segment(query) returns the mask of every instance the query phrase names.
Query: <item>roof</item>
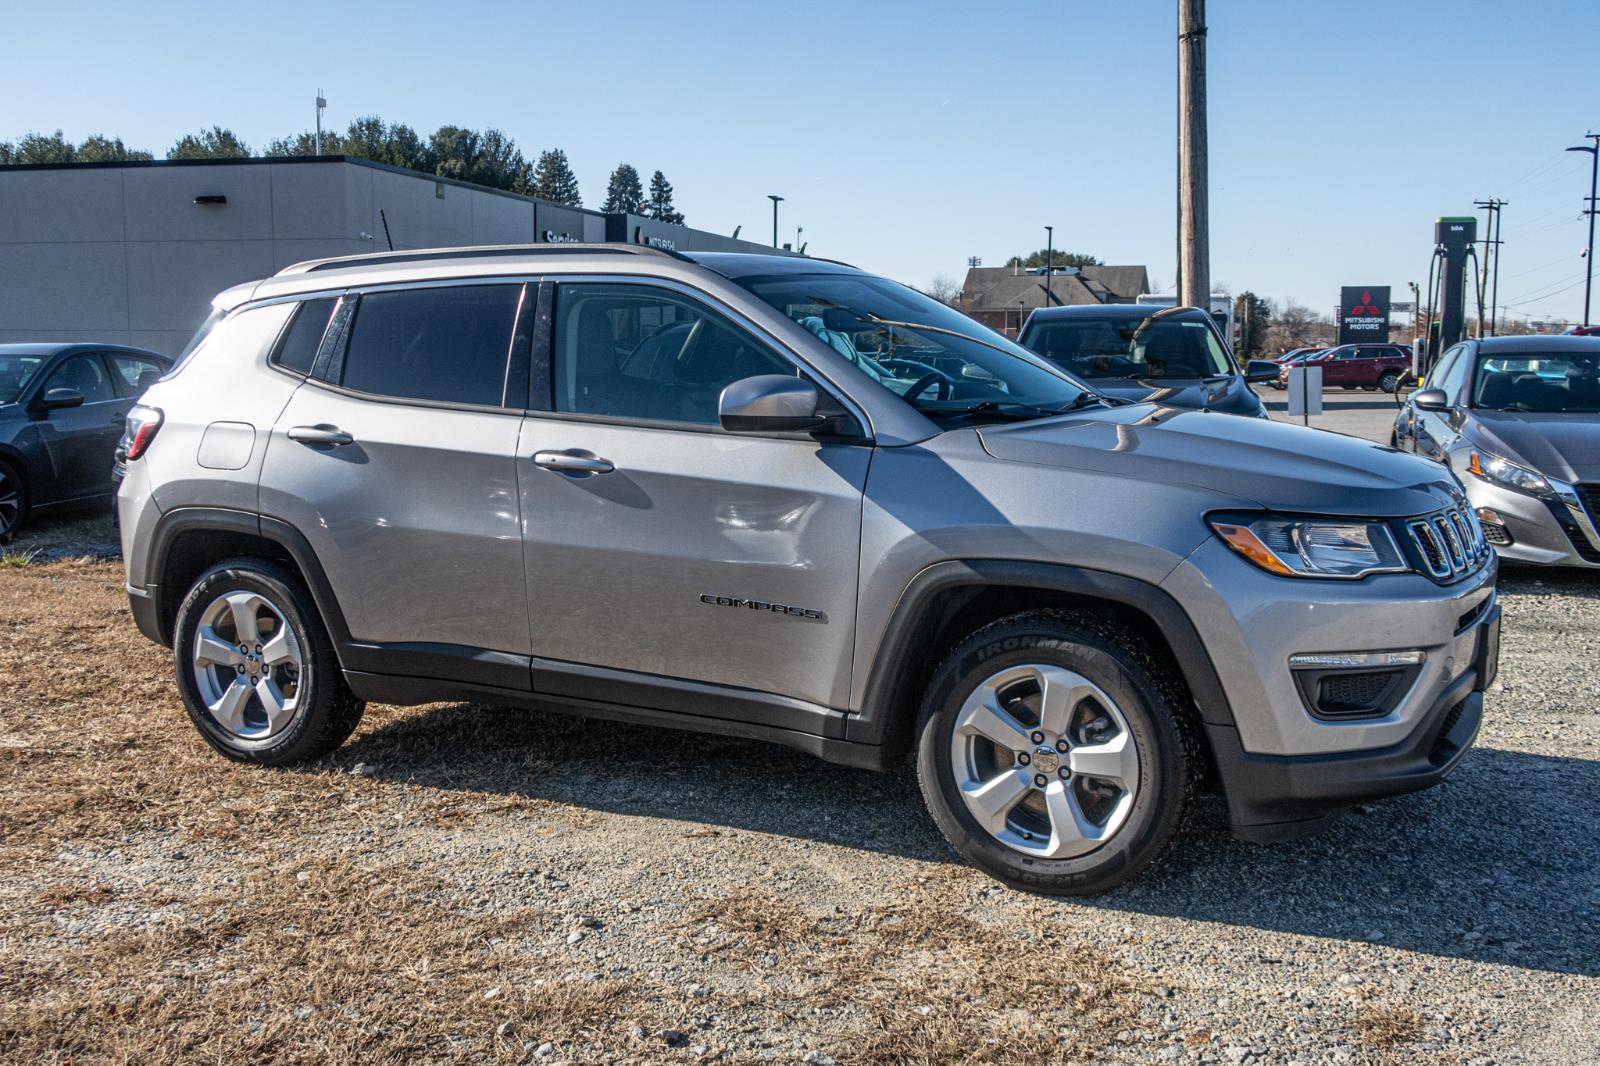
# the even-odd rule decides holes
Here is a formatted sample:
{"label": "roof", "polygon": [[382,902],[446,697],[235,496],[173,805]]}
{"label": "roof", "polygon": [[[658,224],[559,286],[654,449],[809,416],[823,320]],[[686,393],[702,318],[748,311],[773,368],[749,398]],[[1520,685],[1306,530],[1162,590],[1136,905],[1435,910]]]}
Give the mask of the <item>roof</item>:
{"label": "roof", "polygon": [[969,270],[967,280],[963,287],[963,308],[970,310],[989,310],[1012,309],[1021,306],[1028,309],[1045,307],[1047,303],[1046,288],[1047,280],[1052,297],[1051,306],[1066,304],[1099,304],[1102,300],[1078,275],[1054,275],[1014,273],[1008,268],[974,268]]}
{"label": "roof", "polygon": [[76,341],[64,342],[29,342],[0,344],[0,354],[9,355],[27,355],[52,356],[58,353],[78,350],[123,352],[156,358],[166,363],[172,362],[171,357],[142,348],[114,343],[84,342]]}
{"label": "roof", "polygon": [[1600,354],[1600,337],[1576,335],[1522,335],[1483,338],[1475,341],[1481,351],[1488,353],[1499,352],[1531,353],[1536,352],[1574,352],[1592,355]]}
{"label": "roof", "polygon": [[1121,299],[1133,300],[1139,295],[1150,291],[1148,272],[1144,265],[1102,265],[1081,267],[1081,274],[1090,282],[1101,286]]}
{"label": "roof", "polygon": [[1201,309],[1192,307],[1178,307],[1144,304],[1093,304],[1061,307],[1040,308],[1030,316],[1030,320],[1044,321],[1062,319],[1125,319],[1149,317],[1159,312],[1165,312],[1164,317],[1178,318],[1196,314],[1203,316],[1207,313]]}

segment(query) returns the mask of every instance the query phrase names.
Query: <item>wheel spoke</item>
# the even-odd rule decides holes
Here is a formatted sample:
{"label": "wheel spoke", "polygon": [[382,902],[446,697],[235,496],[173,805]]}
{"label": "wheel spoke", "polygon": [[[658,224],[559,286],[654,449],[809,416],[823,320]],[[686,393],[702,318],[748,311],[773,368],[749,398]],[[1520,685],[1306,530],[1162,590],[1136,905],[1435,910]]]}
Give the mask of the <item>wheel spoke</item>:
{"label": "wheel spoke", "polygon": [[202,667],[214,665],[235,666],[243,661],[243,657],[234,645],[222,639],[211,625],[202,625],[197,631],[193,655],[195,664]]}
{"label": "wheel spoke", "polygon": [[1040,710],[1041,727],[1045,732],[1059,736],[1065,734],[1070,726],[1073,712],[1084,700],[1092,697],[1101,700],[1106,699],[1100,689],[1075,672],[1052,666],[1041,666],[1037,668],[1039,684],[1042,690]]}
{"label": "wheel spoke", "polygon": [[255,684],[255,691],[261,703],[268,720],[269,731],[276,731],[280,726],[285,713],[285,697],[273,679],[269,677],[263,677]]}
{"label": "wheel spoke", "polygon": [[1031,746],[1026,728],[997,704],[994,689],[982,688],[969,699],[956,722],[956,733],[963,736],[980,735],[1011,751],[1027,751]]}
{"label": "wheel spoke", "polygon": [[1137,750],[1128,732],[1119,732],[1115,737],[1102,743],[1073,747],[1066,760],[1073,774],[1114,782],[1130,791],[1137,782],[1138,770]]}
{"label": "wheel spoke", "polygon": [[970,787],[963,787],[963,795],[969,809],[990,833],[996,834],[1004,830],[1007,814],[1030,789],[1030,773],[1024,768],[1013,768],[1005,771],[986,782],[978,783]]}
{"label": "wheel spoke", "polygon": [[253,690],[249,681],[241,674],[224,690],[220,698],[209,706],[210,712],[219,723],[231,731],[237,733],[244,727],[243,711]]}
{"label": "wheel spoke", "polygon": [[1101,837],[1102,829],[1087,819],[1070,784],[1056,780],[1048,786],[1045,793],[1046,808],[1051,826],[1051,834],[1046,857],[1065,857],[1087,850],[1087,846]]}
{"label": "wheel spoke", "polygon": [[298,668],[302,665],[298,648],[287,625],[280,625],[277,633],[263,645],[261,656],[263,662],[270,667],[286,663]]}
{"label": "wheel spoke", "polygon": [[226,600],[233,619],[236,638],[239,643],[252,646],[260,642],[260,633],[257,618],[257,610],[262,601],[255,593],[240,592],[227,595]]}

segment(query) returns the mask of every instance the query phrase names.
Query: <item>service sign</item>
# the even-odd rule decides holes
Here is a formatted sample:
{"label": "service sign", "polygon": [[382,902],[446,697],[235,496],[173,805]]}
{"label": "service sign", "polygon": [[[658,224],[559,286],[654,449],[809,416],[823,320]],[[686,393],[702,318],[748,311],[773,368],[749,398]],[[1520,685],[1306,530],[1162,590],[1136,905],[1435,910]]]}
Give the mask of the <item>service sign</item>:
{"label": "service sign", "polygon": [[1389,338],[1389,324],[1391,305],[1389,286],[1346,286],[1341,289],[1341,298],[1338,337],[1338,344],[1365,342],[1386,342]]}

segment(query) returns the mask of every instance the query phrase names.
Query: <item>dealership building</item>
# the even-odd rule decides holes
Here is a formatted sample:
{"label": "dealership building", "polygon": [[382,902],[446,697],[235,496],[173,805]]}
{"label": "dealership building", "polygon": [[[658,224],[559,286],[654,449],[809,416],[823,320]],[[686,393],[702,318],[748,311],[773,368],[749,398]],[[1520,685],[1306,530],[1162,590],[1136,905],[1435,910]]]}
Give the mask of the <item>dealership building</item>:
{"label": "dealership building", "polygon": [[630,214],[605,214],[351,157],[292,158],[0,166],[0,343],[48,340],[123,343],[176,354],[206,315],[211,297],[233,284],[261,278],[301,260],[378,251],[466,245],[589,242],[643,243],[683,251],[772,251],[771,247]]}

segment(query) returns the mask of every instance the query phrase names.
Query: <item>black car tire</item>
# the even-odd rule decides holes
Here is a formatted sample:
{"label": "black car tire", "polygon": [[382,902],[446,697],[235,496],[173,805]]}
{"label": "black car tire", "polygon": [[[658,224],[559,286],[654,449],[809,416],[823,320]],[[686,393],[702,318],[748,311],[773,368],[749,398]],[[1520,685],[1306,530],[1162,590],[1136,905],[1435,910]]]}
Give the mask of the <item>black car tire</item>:
{"label": "black car tire", "polygon": [[0,460],[0,543],[8,543],[22,527],[28,516],[30,501],[27,486],[20,473],[10,463]]}
{"label": "black car tire", "polygon": [[[331,640],[310,595],[298,577],[277,563],[257,558],[236,558],[211,567],[196,580],[178,610],[174,630],[173,656],[178,688],[191,720],[206,742],[230,760],[277,767],[318,758],[338,748],[353,733],[363,714],[364,702],[356,698],[345,683]],[[245,738],[228,729],[214,717],[201,694],[193,663],[197,632],[207,608],[219,598],[233,592],[257,592],[285,620],[298,644],[301,662],[298,674],[296,704],[291,720],[275,732],[257,739]]]}
{"label": "black car tire", "polygon": [[[1171,677],[1163,673],[1148,643],[1138,635],[1097,617],[1058,611],[1031,611],[1005,618],[976,631],[953,650],[935,672],[924,698],[917,729],[917,770],[923,797],[937,825],[961,857],[1007,885],[1023,890],[1058,895],[1093,895],[1128,880],[1154,861],[1182,824],[1196,786],[1195,774],[1201,758],[1192,728],[1175,712],[1180,693]],[[1058,859],[1030,856],[1001,842],[973,816],[962,796],[953,763],[957,715],[976,688],[1006,668],[1026,664],[1057,665],[1084,677],[1108,695],[1125,721],[1139,759],[1138,784],[1128,816],[1107,840],[1084,855]]]}
{"label": "black car tire", "polygon": [[1390,370],[1383,373],[1379,378],[1378,387],[1381,391],[1388,393],[1396,393],[1401,377],[1400,371]]}

